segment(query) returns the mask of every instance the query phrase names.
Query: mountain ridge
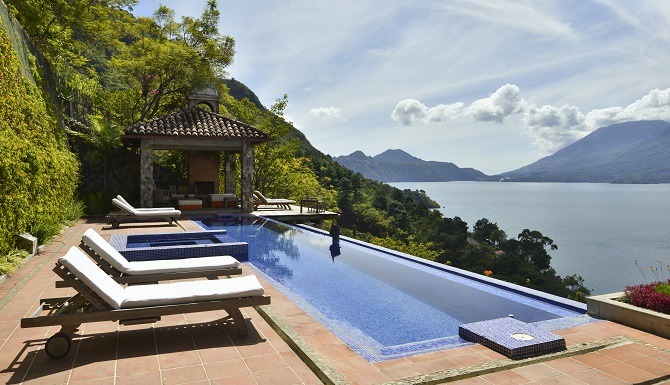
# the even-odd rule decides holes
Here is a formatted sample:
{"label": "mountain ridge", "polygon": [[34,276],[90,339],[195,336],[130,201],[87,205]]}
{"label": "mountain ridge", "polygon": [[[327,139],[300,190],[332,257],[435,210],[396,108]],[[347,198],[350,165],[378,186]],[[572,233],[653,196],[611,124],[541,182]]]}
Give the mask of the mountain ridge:
{"label": "mountain ridge", "polygon": [[337,162],[353,171],[360,173],[367,178],[383,182],[428,182],[489,180],[489,177],[480,171],[472,168],[461,168],[450,162],[426,161],[416,157],[400,149],[390,149],[372,157],[368,156],[359,150],[347,155],[332,158]]}
{"label": "mountain ridge", "polygon": [[580,140],[548,156],[521,168],[498,175],[508,181],[578,182],[627,183],[670,183],[670,123],[660,120],[646,120],[620,123],[599,128]]}

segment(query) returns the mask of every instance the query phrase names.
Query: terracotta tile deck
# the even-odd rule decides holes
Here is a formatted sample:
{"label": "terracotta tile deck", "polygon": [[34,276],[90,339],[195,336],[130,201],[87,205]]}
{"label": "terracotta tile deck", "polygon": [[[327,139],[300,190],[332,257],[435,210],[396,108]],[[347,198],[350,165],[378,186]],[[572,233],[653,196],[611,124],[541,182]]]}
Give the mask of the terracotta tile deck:
{"label": "terracotta tile deck", "polygon": [[[0,284],[0,384],[174,384],[250,384],[254,385],[321,384],[321,380],[254,308],[243,309],[251,333],[246,337],[239,337],[225,312],[206,312],[165,317],[155,324],[124,326],[111,322],[82,324],[68,356],[56,360],[48,358],[42,349],[44,343],[59,327],[20,329],[20,320],[34,309],[39,298],[67,295],[70,290],[54,288],[56,276],[51,270],[56,259],[72,246],[78,245],[84,231],[90,226],[107,238],[114,233],[176,232],[182,228],[161,223],[125,224],[115,230],[97,221],[82,221],[66,230],[40,254],[30,259],[13,275]],[[376,363],[367,362],[267,283],[262,282],[272,300],[270,308],[336,375],[330,377],[337,384],[407,384],[452,382],[459,384],[607,384],[660,383],[670,378],[670,340],[606,321],[558,331],[566,340],[569,349],[608,339],[617,343],[602,349],[560,355],[547,360],[513,361],[479,345],[475,345]],[[198,230],[193,222],[180,219],[180,224],[188,230]]]}

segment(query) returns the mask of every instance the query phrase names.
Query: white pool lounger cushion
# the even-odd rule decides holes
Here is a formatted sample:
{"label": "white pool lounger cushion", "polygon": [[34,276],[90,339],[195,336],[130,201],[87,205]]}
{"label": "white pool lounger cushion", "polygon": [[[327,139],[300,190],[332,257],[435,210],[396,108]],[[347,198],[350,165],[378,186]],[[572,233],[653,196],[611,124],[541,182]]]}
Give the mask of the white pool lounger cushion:
{"label": "white pool lounger cushion", "polygon": [[59,258],[59,262],[114,309],[123,309],[188,303],[227,299],[261,296],[264,294],[264,290],[256,277],[252,275],[221,280],[211,280],[189,281],[161,284],[157,284],[122,287],[103,271],[78,248],[72,247],[65,256]]}
{"label": "white pool lounger cushion", "polygon": [[197,302],[255,296],[260,296],[265,293],[256,276],[251,275],[219,280],[186,281],[164,284],[127,286],[124,290],[125,297],[120,308],[130,308],[177,304],[189,302]]}
{"label": "white pool lounger cushion", "polygon": [[213,256],[193,258],[161,260],[141,261],[136,261],[130,262],[107,242],[94,229],[89,228],[82,237],[83,243],[94,251],[108,263],[121,273],[131,275],[161,273],[169,273],[177,271],[185,272],[194,271],[201,271],[239,267],[239,262],[233,256]]}
{"label": "white pool lounger cushion", "polygon": [[59,258],[59,262],[64,266],[101,298],[114,309],[119,309],[125,297],[124,288],[116,282],[87,257],[82,251],[73,246],[69,250],[65,256]]}
{"label": "white pool lounger cushion", "polygon": [[125,202],[121,201],[116,198],[112,198],[112,203],[119,208],[133,215],[140,217],[147,217],[170,216],[180,216],[182,211],[172,208],[162,208],[142,209],[138,209]]}

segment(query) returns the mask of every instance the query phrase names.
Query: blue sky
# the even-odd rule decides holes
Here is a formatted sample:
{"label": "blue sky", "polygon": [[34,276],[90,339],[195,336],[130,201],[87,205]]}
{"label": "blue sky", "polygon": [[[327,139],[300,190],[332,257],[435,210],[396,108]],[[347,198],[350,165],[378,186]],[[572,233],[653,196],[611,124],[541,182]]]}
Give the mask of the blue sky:
{"label": "blue sky", "polygon": [[[443,161],[493,174],[520,168],[578,140],[599,127],[618,122],[645,119],[670,119],[670,1],[662,0],[555,0],[518,1],[492,0],[385,0],[291,1],[226,0],[218,3],[221,14],[220,32],[236,38],[235,63],[227,69],[230,76],[249,86],[267,107],[286,92],[290,101],[285,115],[321,151],[333,156],[346,155],[358,149],[371,156],[397,147],[425,160]],[[132,12],[139,16],[150,16],[160,3],[174,10],[178,16],[200,16],[207,0],[140,0]]]}

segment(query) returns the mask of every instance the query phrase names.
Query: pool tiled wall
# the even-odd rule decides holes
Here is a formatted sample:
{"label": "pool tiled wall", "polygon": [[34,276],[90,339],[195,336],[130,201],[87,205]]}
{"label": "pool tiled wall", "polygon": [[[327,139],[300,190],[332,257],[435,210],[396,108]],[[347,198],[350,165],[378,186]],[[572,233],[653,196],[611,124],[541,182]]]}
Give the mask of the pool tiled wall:
{"label": "pool tiled wall", "polygon": [[150,260],[191,258],[205,256],[230,255],[242,262],[248,261],[248,244],[244,242],[238,242],[227,235],[224,230],[212,231],[131,235],[115,234],[110,237],[110,244],[130,261],[143,261]]}

